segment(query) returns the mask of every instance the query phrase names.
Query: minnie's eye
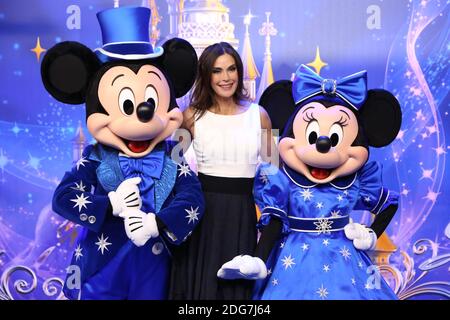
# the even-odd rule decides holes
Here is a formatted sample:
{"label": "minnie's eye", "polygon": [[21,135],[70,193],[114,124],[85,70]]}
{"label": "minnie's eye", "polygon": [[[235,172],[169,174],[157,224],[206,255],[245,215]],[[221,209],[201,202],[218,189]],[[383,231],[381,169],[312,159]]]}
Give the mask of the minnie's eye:
{"label": "minnie's eye", "polygon": [[156,111],[158,107],[159,102],[158,95],[154,87],[153,86],[149,86],[146,88],[145,95],[145,101],[154,106],[154,111]]}
{"label": "minnie's eye", "polygon": [[332,126],[330,129],[329,136],[333,147],[337,146],[342,140],[343,138],[343,131],[342,126],[336,123],[332,125]]}
{"label": "minnie's eye", "polygon": [[122,89],[119,95],[119,108],[121,112],[125,115],[129,116],[129,115],[133,114],[134,110],[135,100],[134,95],[131,89],[127,88],[123,88],[125,89]]}
{"label": "minnie's eye", "polygon": [[307,138],[310,145],[315,144],[319,135],[320,130],[318,122],[314,120],[309,123],[306,129],[306,138]]}

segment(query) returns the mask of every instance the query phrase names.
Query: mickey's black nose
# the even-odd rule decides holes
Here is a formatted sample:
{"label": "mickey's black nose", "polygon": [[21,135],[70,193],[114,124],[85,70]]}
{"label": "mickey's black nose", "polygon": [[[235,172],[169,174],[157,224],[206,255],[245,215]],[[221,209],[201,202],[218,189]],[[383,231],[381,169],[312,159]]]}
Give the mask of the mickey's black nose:
{"label": "mickey's black nose", "polygon": [[316,148],[318,152],[323,153],[327,153],[330,149],[332,144],[330,138],[326,136],[321,136],[317,139],[316,144]]}
{"label": "mickey's black nose", "polygon": [[148,122],[153,118],[155,107],[155,105],[150,102],[143,102],[139,104],[137,108],[137,115],[138,119],[142,122]]}

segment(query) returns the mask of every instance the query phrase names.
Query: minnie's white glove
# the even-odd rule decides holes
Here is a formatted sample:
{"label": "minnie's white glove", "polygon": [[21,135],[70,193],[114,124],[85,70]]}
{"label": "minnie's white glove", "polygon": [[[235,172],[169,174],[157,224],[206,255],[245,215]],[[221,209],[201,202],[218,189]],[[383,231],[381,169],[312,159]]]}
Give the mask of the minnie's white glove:
{"label": "minnie's white glove", "polygon": [[376,247],[377,237],[373,230],[363,225],[356,223],[349,223],[344,227],[344,231],[346,236],[349,240],[353,240],[353,244],[355,248],[362,250],[372,250]]}
{"label": "minnie's white glove", "polygon": [[155,214],[151,213],[145,213],[138,209],[127,209],[121,213],[120,212],[120,217],[124,218],[124,224],[127,236],[135,245],[139,247],[144,245],[149,239],[159,237],[159,232],[157,226]]}
{"label": "minnie's white glove", "polygon": [[109,198],[112,206],[112,212],[115,217],[119,216],[121,212],[127,209],[140,209],[142,205],[142,201],[140,195],[139,189],[137,185],[141,182],[141,177],[135,177],[128,179],[124,180],[118,187],[116,191],[112,191],[107,194]]}
{"label": "minnie's white glove", "polygon": [[247,255],[241,255],[235,257],[231,260],[223,264],[217,273],[217,277],[224,279],[248,279],[253,280],[266,278],[267,274],[267,269],[265,264],[260,258]]}

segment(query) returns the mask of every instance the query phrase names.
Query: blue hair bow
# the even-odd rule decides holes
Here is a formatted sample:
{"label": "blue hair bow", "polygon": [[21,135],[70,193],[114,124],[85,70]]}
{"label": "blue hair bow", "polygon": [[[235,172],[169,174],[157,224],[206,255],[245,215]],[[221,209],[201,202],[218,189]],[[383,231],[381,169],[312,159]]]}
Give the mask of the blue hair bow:
{"label": "blue hair bow", "polygon": [[325,79],[321,77],[305,65],[301,65],[296,72],[292,88],[293,95],[295,103],[297,104],[307,99],[317,95],[332,96],[338,96],[358,111],[365,101],[367,96],[367,72],[363,71],[356,73],[338,80],[330,79]]}

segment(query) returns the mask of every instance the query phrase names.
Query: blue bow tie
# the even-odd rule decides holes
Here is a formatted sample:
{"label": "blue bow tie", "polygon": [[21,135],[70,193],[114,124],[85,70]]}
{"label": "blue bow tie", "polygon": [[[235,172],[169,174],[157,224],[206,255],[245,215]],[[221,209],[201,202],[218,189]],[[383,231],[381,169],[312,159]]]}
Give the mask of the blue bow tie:
{"label": "blue bow tie", "polygon": [[337,96],[342,99],[358,111],[365,101],[367,96],[367,71],[362,71],[338,80],[330,79],[325,79],[321,77],[305,65],[301,65],[296,72],[292,88],[293,95],[295,103],[297,104],[307,99],[317,95],[333,96]]}
{"label": "blue bow tie", "polygon": [[149,154],[143,157],[139,158],[133,158],[125,156],[119,156],[119,162],[123,172],[125,178],[129,178],[137,176],[145,177],[144,176],[160,179],[162,171],[164,162],[164,157],[165,153],[162,149],[160,150],[154,150]]}
{"label": "blue bow tie", "polygon": [[141,183],[138,185],[143,203],[143,210],[154,212],[155,204],[155,193],[154,186],[155,184],[153,178],[160,179],[162,174],[164,162],[165,153],[164,149],[154,149],[151,153],[144,157],[140,158],[134,158],[123,156],[119,156],[119,162],[125,179],[136,177],[141,177]]}

